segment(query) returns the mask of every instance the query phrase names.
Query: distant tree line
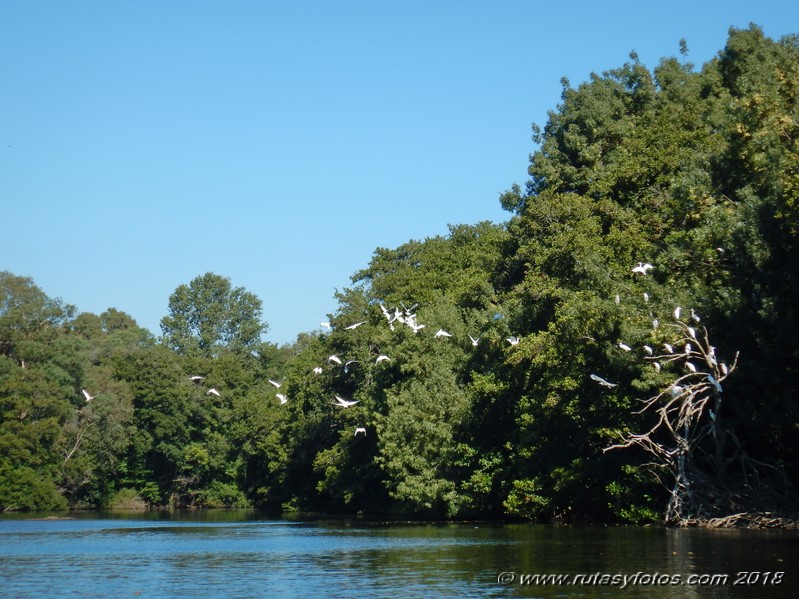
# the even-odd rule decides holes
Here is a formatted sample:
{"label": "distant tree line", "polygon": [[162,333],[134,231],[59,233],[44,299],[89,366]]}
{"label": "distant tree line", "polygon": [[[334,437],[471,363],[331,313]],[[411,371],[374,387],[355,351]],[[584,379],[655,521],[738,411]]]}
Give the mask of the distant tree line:
{"label": "distant tree line", "polygon": [[508,222],[450,226],[449,234],[377,250],[342,293],[328,329],[300,334],[293,344],[280,347],[261,341],[266,330],[260,298],[210,272],[174,290],[158,339],[116,308],[95,316],[44,294],[30,278],[0,272],[0,510],[54,510],[83,507],[238,507],[354,513],[411,514],[422,517],[473,517],[681,523],[742,513],[788,513],[796,504],[799,414],[799,37],[769,40],[757,26],[731,31],[726,46],[698,71],[689,61],[684,42],[680,58],[665,58],[651,72],[637,58],[574,87],[564,79],[562,97],[543,128],[535,128],[528,183],[500,195]]}

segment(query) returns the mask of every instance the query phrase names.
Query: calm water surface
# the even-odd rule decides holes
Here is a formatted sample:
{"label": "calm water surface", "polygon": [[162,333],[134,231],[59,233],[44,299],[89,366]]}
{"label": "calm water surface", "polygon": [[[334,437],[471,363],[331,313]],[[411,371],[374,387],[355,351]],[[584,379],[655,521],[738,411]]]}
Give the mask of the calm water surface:
{"label": "calm water surface", "polygon": [[[0,517],[0,596],[7,597],[359,597],[697,597],[795,597],[799,587],[799,533],[787,531],[676,530],[657,528],[557,526],[513,524],[410,524],[328,519],[265,520],[244,512],[207,512],[186,514],[82,515],[69,520],[48,520],[17,516]],[[676,577],[683,583],[692,575],[705,576],[706,584],[671,584]],[[565,575],[565,579],[533,580],[533,575]]]}

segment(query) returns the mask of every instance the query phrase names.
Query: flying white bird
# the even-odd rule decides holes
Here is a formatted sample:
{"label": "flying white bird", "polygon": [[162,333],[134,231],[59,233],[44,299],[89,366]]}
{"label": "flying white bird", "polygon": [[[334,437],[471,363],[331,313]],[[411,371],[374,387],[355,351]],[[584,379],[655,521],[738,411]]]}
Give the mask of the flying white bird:
{"label": "flying white bird", "polygon": [[345,408],[350,407],[358,403],[359,403],[359,401],[347,400],[337,395],[335,395],[336,403],[336,405],[338,405]]}
{"label": "flying white bird", "polygon": [[506,339],[510,344],[511,346],[515,346],[519,344],[520,340],[517,336],[512,336]]}
{"label": "flying white bird", "polygon": [[274,386],[275,388],[279,388],[281,387],[281,383],[278,382],[271,379],[268,379],[268,382]]}
{"label": "flying white bird", "polygon": [[282,405],[286,404],[288,400],[285,394],[277,393],[276,396],[279,400],[280,405]]}
{"label": "flying white bird", "polygon": [[453,335],[443,329],[439,329],[435,334],[434,337],[450,337]]}
{"label": "flying white bird", "polygon": [[85,397],[85,401],[88,402],[95,398],[93,397],[95,396],[90,395],[87,390],[83,389],[81,391],[84,397]]}
{"label": "flying white bird", "polygon": [[329,322],[321,322],[320,325],[321,328],[328,329],[328,330],[331,329],[331,323]]}
{"label": "flying white bird", "polygon": [[359,434],[363,434],[365,437],[366,433],[366,429],[363,427],[357,427],[355,430],[354,436],[356,436]]}
{"label": "flying white bird", "polygon": [[193,376],[189,376],[189,379],[196,383],[198,383],[206,378],[198,375],[191,375]]}
{"label": "flying white bird", "polygon": [[623,350],[628,352],[631,351],[631,347],[622,342],[619,342],[618,345],[619,348]]}
{"label": "flying white bird", "polygon": [[318,374],[322,374],[323,370],[321,367],[317,366],[312,371],[313,373]]}
{"label": "flying white bird", "polygon": [[414,333],[418,333],[421,329],[425,328],[425,326],[427,325],[414,323],[409,325],[413,331]]}
{"label": "flying white bird", "polygon": [[328,357],[328,362],[333,363],[335,363],[341,365],[342,363],[341,359],[336,355],[335,354]]}
{"label": "flying white bird", "polygon": [[365,321],[361,321],[345,327],[345,330],[353,330],[362,325],[365,324]]}
{"label": "flying white bird", "polygon": [[473,346],[476,347],[478,346],[480,338],[476,338],[472,337],[469,333],[469,338]]}
{"label": "flying white bird", "polygon": [[390,360],[389,356],[385,355],[386,354],[382,354],[378,356],[375,363],[379,363],[384,361],[388,361]]}
{"label": "flying white bird", "polygon": [[219,397],[221,397],[220,393],[214,388],[210,388],[206,393],[208,395],[213,395]]}
{"label": "flying white bird", "polygon": [[349,368],[351,364],[355,364],[359,362],[356,360],[350,360],[346,362],[344,366],[344,372],[347,373],[349,372],[350,368]]}
{"label": "flying white bird", "polygon": [[648,271],[653,268],[653,264],[638,262],[638,265],[632,268],[632,272],[641,274],[646,275]]}
{"label": "flying white bird", "polygon": [[617,384],[612,383],[595,374],[590,374],[590,378],[604,387],[608,388],[612,388],[617,386]]}

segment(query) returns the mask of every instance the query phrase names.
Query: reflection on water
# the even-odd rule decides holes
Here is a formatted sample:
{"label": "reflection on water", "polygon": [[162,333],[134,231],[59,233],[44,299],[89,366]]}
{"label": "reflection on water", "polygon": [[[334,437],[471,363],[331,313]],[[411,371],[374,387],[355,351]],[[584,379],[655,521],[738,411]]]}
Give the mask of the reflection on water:
{"label": "reflection on water", "polygon": [[[326,519],[261,520],[252,512],[194,512],[190,513],[132,515],[91,514],[72,520],[37,520],[18,517],[0,518],[0,595],[11,597],[71,596],[88,597],[185,597],[212,596],[235,597],[599,597],[794,597],[799,587],[799,534],[790,531],[688,530],[630,527],[584,527],[511,524],[408,524]],[[652,577],[728,574],[727,584],[709,586],[612,584],[610,576],[636,576],[643,582]],[[520,584],[524,577],[537,574],[594,575],[588,584],[569,584],[564,580],[541,584]],[[739,572],[785,572],[781,585],[763,584],[764,574],[749,577],[754,586],[732,586]],[[513,580],[506,587],[498,583],[498,574],[511,571]]]}

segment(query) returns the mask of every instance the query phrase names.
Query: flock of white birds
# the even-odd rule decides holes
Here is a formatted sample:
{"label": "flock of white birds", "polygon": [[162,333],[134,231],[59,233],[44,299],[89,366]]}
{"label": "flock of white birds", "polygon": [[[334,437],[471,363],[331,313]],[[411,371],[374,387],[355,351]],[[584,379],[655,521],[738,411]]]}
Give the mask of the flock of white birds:
{"label": "flock of white birds", "polygon": [[[414,311],[417,306],[389,309],[381,303],[380,308],[391,330],[395,331],[395,325],[406,325],[417,335],[427,325],[418,323],[416,314]],[[692,355],[691,343],[686,343],[683,352],[676,352],[670,344],[664,344],[664,349],[670,358],[679,353],[686,357],[685,366],[688,371],[693,373],[697,372],[696,366],[687,359]],[[333,353],[327,359],[327,363],[343,366],[345,373],[349,372],[350,367],[358,363],[357,359],[345,361]],[[335,394],[333,404],[342,408],[348,408],[360,403]],[[649,263],[638,262],[636,266],[632,268],[632,272],[644,276],[654,267]],[[592,373],[589,378],[605,388],[612,388],[617,386],[596,374]],[[440,327],[432,337],[448,339],[454,335]],[[277,391],[275,396],[281,405],[288,403],[289,399],[284,393]],[[505,339],[512,347],[520,344],[520,338],[513,335]],[[344,327],[344,330],[355,330],[367,321],[359,321]],[[392,360],[387,354],[381,354],[374,360],[377,364]],[[674,321],[680,321],[682,310],[678,305],[673,311]],[[469,339],[473,347],[479,346],[480,338],[468,334]],[[220,391],[212,387],[207,390],[205,394],[221,397]],[[91,401],[95,397],[85,389],[81,389],[86,402]],[[617,347],[626,352],[632,351],[632,347],[620,341]],[[692,326],[686,326],[687,333],[691,338],[696,339],[696,331]],[[701,320],[692,308],[690,312],[690,320],[697,323]],[[712,375],[708,375],[711,384],[720,391],[720,385]],[[202,376],[194,375],[189,377],[194,382],[198,384],[205,380]],[[277,390],[282,387],[282,383],[272,379],[267,380]],[[355,430],[355,435],[366,435],[366,428],[358,426]],[[643,348],[649,357],[653,356],[654,352],[650,346],[644,344]],[[331,322],[321,322],[320,327],[328,331],[332,329]],[[323,366],[315,366],[312,371],[316,375],[324,373]],[[652,364],[659,372],[661,363],[653,359]],[[659,326],[658,320],[654,319],[652,324],[655,329]],[[649,301],[648,293],[643,293],[644,301]],[[725,364],[721,364],[722,370],[727,375]],[[615,302],[619,303],[620,297],[616,295]]]}

